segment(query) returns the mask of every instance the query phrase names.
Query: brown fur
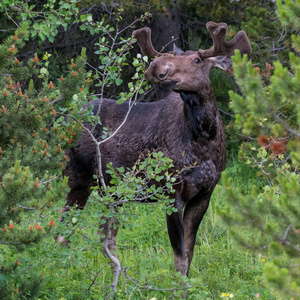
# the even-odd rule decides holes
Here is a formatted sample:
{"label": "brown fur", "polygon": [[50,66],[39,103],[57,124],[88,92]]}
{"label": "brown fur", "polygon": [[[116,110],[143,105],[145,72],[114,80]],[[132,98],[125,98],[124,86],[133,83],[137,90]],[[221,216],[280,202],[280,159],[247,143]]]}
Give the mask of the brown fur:
{"label": "brown fur", "polygon": [[[109,178],[105,172],[106,164],[112,161],[113,167],[132,167],[141,154],[145,154],[149,151],[162,151],[164,155],[172,159],[174,164],[174,170],[181,170],[196,163],[195,167],[188,169],[181,173],[180,183],[175,185],[174,204],[178,211],[167,216],[168,231],[175,258],[175,268],[183,275],[187,275],[193,256],[193,252],[197,231],[201,221],[208,207],[210,198],[214,188],[218,182],[226,163],[226,149],[224,132],[215,97],[209,79],[210,69],[215,66],[227,69],[231,66],[229,58],[223,56],[203,58],[200,50],[187,52],[173,55],[164,55],[154,59],[146,73],[148,80],[152,82],[163,83],[173,82],[174,90],[164,99],[154,103],[138,103],[132,108],[127,121],[118,133],[112,138],[101,146],[102,164],[106,184],[109,184]],[[75,147],[67,151],[70,161],[65,171],[69,178],[70,191],[65,209],[76,204],[83,208],[90,193],[90,187],[94,184],[93,175],[97,170],[95,144],[85,131]],[[103,126],[109,126],[111,133],[115,130],[123,120],[128,108],[127,102],[119,106],[114,100],[103,100],[100,116]],[[118,230],[113,230],[110,246],[111,250],[115,250],[115,238]],[[99,124],[96,130],[96,135],[101,136],[102,128]],[[93,101],[94,111],[97,111],[99,101]]]}

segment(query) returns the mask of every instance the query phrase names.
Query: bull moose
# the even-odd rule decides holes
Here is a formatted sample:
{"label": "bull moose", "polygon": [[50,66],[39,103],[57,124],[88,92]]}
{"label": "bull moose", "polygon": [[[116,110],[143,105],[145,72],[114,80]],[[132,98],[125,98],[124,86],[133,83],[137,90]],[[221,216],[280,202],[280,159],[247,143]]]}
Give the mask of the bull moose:
{"label": "bull moose", "polygon": [[[107,163],[112,162],[113,167],[132,167],[141,155],[156,150],[162,151],[164,155],[173,160],[174,170],[182,170],[185,166],[194,165],[196,166],[181,174],[180,182],[174,186],[175,192],[171,196],[175,200],[173,204],[178,211],[166,216],[168,232],[175,259],[175,269],[183,275],[188,275],[193,253],[197,231],[204,215],[209,205],[210,198],[214,188],[218,182],[226,164],[226,148],[224,131],[215,96],[209,78],[211,67],[218,67],[226,71],[232,66],[230,57],[236,49],[250,57],[251,51],[250,43],[244,31],[240,31],[230,42],[226,41],[227,24],[223,23],[208,22],[206,26],[213,40],[213,47],[207,50],[183,51],[177,48],[173,51],[168,53],[160,53],[155,50],[151,42],[151,30],[147,27],[136,30],[133,33],[144,55],[148,56],[150,64],[145,76],[152,83],[173,83],[173,89],[165,98],[159,101],[150,103],[137,103],[132,109],[125,124],[114,136],[101,146],[102,162],[105,183],[109,183],[109,177],[105,172]],[[70,191],[68,195],[65,210],[75,205],[82,209],[85,205],[91,192],[91,187],[96,184],[93,176],[96,172],[97,164],[95,144],[87,133],[83,132],[76,145],[67,151],[69,162],[65,170],[65,175],[69,176]],[[119,105],[114,100],[104,99],[102,103],[100,114],[101,124],[96,129],[96,134],[101,137],[102,127],[109,127],[113,132],[124,119],[128,109],[126,103]],[[116,251],[116,237],[118,229],[112,229],[109,245],[111,251]],[[95,100],[93,104],[94,114],[98,111],[99,101]],[[104,231],[107,223],[101,226]]]}

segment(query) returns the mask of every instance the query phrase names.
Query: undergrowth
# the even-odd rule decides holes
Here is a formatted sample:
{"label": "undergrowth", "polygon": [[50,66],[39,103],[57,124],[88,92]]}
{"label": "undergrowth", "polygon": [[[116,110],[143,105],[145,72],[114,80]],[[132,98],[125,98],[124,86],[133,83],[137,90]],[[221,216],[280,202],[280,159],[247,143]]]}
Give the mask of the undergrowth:
{"label": "undergrowth", "polygon": [[[123,207],[128,217],[120,229],[117,242],[118,246],[118,254],[123,270],[115,299],[179,299],[185,296],[189,299],[217,299],[233,297],[237,299],[275,299],[264,285],[262,278],[262,271],[265,262],[271,258],[241,251],[230,237],[216,211],[217,206],[221,207],[225,205],[222,201],[221,189],[217,186],[213,194],[209,208],[199,228],[192,264],[188,278],[183,278],[174,270],[173,255],[167,232],[165,213],[161,204],[128,204]],[[20,260],[20,266],[26,262],[32,272],[39,271],[43,280],[38,295],[38,299],[105,299],[109,290],[113,273],[108,260],[104,257],[95,225],[88,228],[89,208],[91,204],[87,204],[85,210],[74,215],[80,225],[72,238],[70,247],[57,247],[56,242],[50,238],[32,248],[28,249]],[[235,184],[247,192],[248,186],[256,180],[256,173],[250,168],[240,167],[235,161],[231,160],[226,171],[235,177]],[[37,299],[32,295],[28,295],[28,299]],[[16,253],[10,252],[13,261]],[[242,229],[246,235],[252,233]],[[186,292],[182,291],[185,286]]]}

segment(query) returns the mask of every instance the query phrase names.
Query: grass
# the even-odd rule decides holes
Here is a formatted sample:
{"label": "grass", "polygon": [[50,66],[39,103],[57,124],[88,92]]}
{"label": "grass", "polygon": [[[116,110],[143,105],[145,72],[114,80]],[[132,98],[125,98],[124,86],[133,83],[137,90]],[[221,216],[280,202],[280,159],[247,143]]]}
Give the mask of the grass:
{"label": "grass", "polygon": [[[128,205],[123,208],[128,216],[118,234],[118,256],[125,271],[120,278],[116,299],[180,299],[183,294],[182,287],[186,284],[188,299],[222,299],[222,293],[226,299],[231,293],[235,299],[257,299],[257,293],[260,299],[276,299],[263,284],[262,273],[264,263],[262,258],[243,251],[234,244],[216,211],[217,206],[224,207],[220,183],[214,191],[209,208],[199,228],[192,265],[190,271],[189,278],[183,278],[174,270],[173,255],[167,232],[165,216],[162,205],[158,204],[142,204]],[[52,239],[46,240],[25,252],[22,260],[28,264],[27,276],[31,276],[35,272],[43,277],[38,299],[104,299],[109,291],[112,280],[112,270],[108,260],[104,257],[101,251],[101,245],[94,226],[85,231],[91,239],[83,239],[80,233],[74,235],[71,248],[57,247]],[[256,176],[251,169],[246,170],[233,162],[228,168],[229,174],[236,176],[234,183],[246,191],[249,184],[253,182]],[[89,209],[82,211],[82,219],[90,223]]]}

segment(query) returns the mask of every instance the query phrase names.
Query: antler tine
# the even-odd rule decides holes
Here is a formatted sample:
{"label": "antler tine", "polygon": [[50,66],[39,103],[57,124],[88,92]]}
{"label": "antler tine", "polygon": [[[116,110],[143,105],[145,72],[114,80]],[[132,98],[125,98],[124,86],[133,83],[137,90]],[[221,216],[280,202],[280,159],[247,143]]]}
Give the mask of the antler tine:
{"label": "antler tine", "polygon": [[136,38],[139,45],[142,53],[144,56],[148,56],[149,59],[151,59],[157,56],[160,56],[161,54],[155,50],[152,44],[151,37],[151,29],[147,27],[145,27],[134,31],[133,34],[134,38]]}
{"label": "antler tine", "polygon": [[221,23],[207,22],[206,27],[210,33],[213,40],[213,46],[211,49],[205,50],[200,49],[199,51],[203,58],[225,55],[226,56],[232,56],[235,49],[239,49],[242,55],[246,53],[250,59],[251,53],[251,46],[249,40],[246,35],[245,31],[239,31],[233,39],[229,42],[226,41],[226,34],[228,27],[226,23]]}

